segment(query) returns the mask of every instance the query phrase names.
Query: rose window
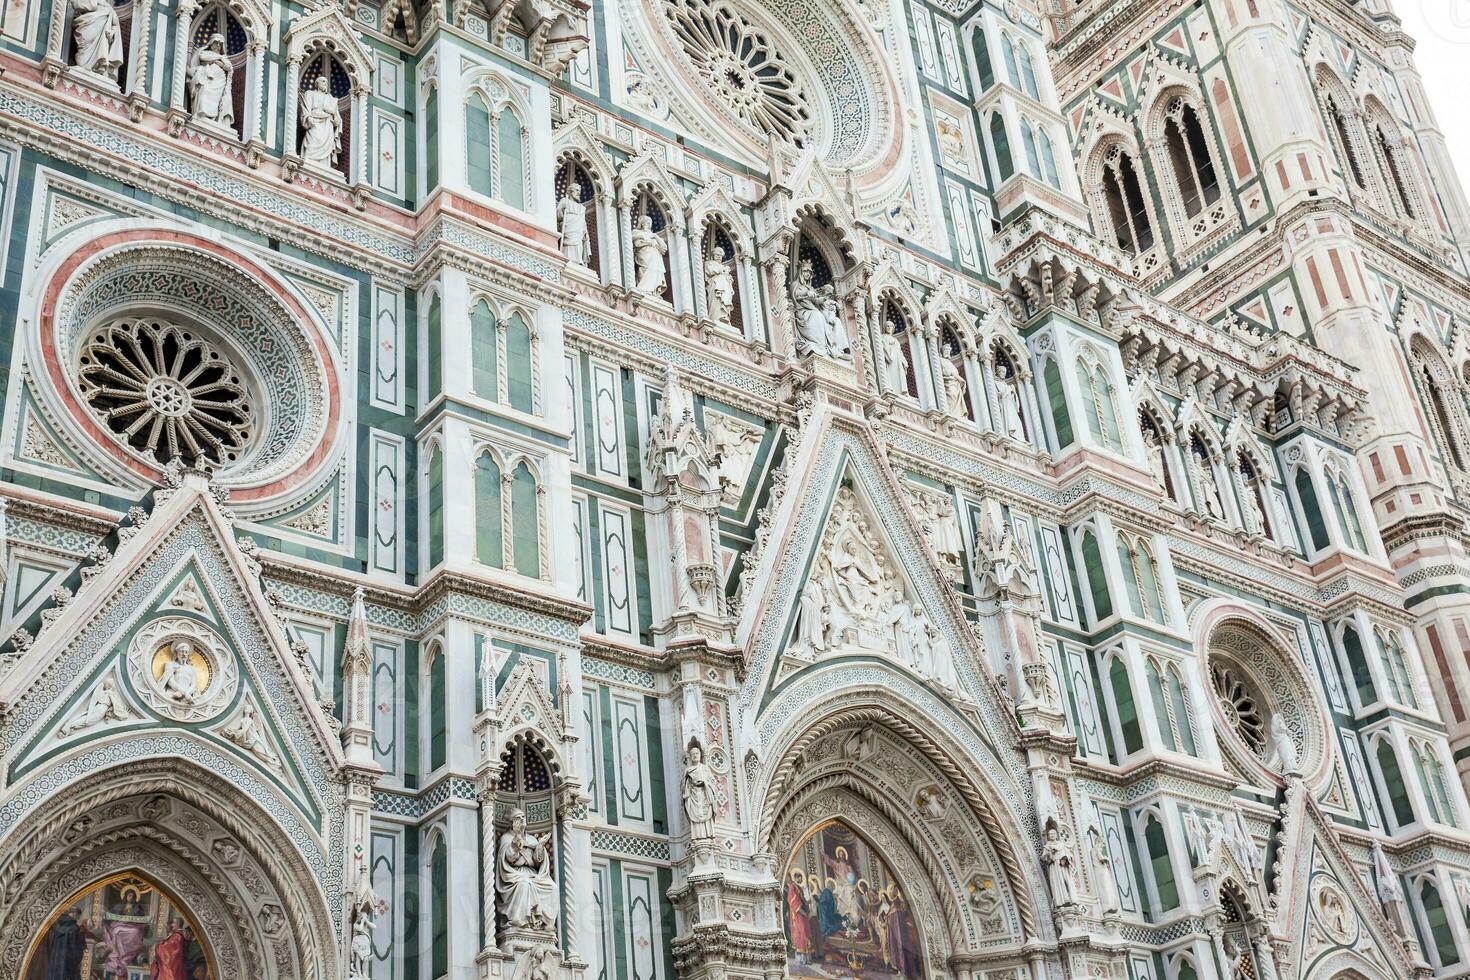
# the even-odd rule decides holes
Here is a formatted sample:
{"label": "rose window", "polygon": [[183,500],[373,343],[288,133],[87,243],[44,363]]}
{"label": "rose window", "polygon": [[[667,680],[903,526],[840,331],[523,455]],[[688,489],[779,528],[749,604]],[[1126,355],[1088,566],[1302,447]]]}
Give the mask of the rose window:
{"label": "rose window", "polygon": [[1219,709],[1229,727],[1258,755],[1264,753],[1267,740],[1267,719],[1260,698],[1252,685],[1229,664],[1213,663],[1210,668],[1211,679]]}
{"label": "rose window", "polygon": [[800,144],[809,133],[812,121],[807,98],[799,81],[770,40],[745,18],[727,7],[702,0],[674,0],[668,17],[684,50],[714,96],[726,103],[746,122],[763,132]]}
{"label": "rose window", "polygon": [[177,456],[187,462],[234,463],[251,441],[254,415],[238,370],[222,353],[191,329],[161,321],[133,320],[112,323],[95,331],[83,346],[79,358],[79,386],[92,412],[126,445],[149,460],[166,464]]}

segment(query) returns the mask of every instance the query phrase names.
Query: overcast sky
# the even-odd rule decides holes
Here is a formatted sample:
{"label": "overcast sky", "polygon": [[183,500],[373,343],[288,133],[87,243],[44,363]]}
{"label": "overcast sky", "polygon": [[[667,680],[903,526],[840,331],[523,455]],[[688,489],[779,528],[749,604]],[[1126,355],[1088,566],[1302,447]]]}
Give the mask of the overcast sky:
{"label": "overcast sky", "polygon": [[1447,141],[1449,150],[1463,185],[1470,189],[1470,87],[1466,86],[1470,78],[1470,0],[1393,0],[1395,10],[1402,19],[1406,32],[1418,42],[1413,57],[1424,81],[1433,110]]}

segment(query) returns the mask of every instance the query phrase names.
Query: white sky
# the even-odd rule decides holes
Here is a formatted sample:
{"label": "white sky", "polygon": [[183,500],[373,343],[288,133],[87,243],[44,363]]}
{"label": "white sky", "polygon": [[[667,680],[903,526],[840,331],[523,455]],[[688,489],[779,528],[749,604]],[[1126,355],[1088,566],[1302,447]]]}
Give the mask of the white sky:
{"label": "white sky", "polygon": [[1393,7],[1403,22],[1405,30],[1417,43],[1413,58],[1423,78],[1433,110],[1447,141],[1449,152],[1464,186],[1470,189],[1470,95],[1465,84],[1470,75],[1470,0],[1393,0]]}

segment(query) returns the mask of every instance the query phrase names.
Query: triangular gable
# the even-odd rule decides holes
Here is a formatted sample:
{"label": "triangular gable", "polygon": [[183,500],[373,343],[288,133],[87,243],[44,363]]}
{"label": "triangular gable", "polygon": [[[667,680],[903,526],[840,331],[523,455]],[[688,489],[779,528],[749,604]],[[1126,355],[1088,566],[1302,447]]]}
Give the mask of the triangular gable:
{"label": "triangular gable", "polygon": [[630,204],[634,193],[640,185],[648,184],[666,212],[666,218],[675,229],[685,228],[685,206],[687,202],[677,182],[669,173],[663,161],[652,153],[647,151],[622,166],[617,177],[617,195],[620,203]]}
{"label": "triangular gable", "polygon": [[[1371,894],[1315,800],[1299,780],[1288,787],[1286,810],[1283,820],[1285,837],[1278,852],[1278,931],[1293,938],[1279,966],[1283,980],[1317,975],[1326,962],[1351,958],[1374,966],[1382,976],[1409,977],[1416,973],[1401,942],[1394,934],[1375,897]],[[1320,975],[1336,975],[1330,969]]]}
{"label": "triangular gable", "polygon": [[359,84],[368,85],[374,66],[369,52],[358,36],[355,28],[337,4],[325,4],[315,10],[304,13],[291,22],[285,33],[288,57],[303,55],[314,40],[326,45],[334,52],[342,56],[348,71]]}
{"label": "triangular gable", "polygon": [[[188,474],[176,490],[158,492],[152,513],[116,533],[116,553],[67,580],[78,592],[43,611],[38,637],[17,654],[13,668],[0,683],[0,700],[13,722],[0,736],[0,786],[19,790],[62,765],[77,773],[105,769],[126,754],[172,754],[229,777],[273,812],[283,812],[279,800],[288,800],[302,826],[323,842],[341,801],[342,751],[333,727],[316,702],[311,680],[290,653],[290,644],[261,589],[256,568],[234,542],[231,526],[201,474]],[[90,702],[109,672],[115,672],[125,699],[148,722],[119,736],[104,719],[89,732],[51,750],[47,748]],[[277,773],[241,757],[241,742],[260,748],[261,740],[282,760]],[[255,736],[239,726],[247,702],[255,705]],[[97,746],[105,734],[106,752]]]}
{"label": "triangular gable", "polygon": [[585,113],[576,112],[569,123],[556,130],[553,137],[553,153],[559,159],[566,153],[571,153],[591,171],[591,175],[601,192],[610,194],[616,185],[616,174],[596,131],[595,124]]}

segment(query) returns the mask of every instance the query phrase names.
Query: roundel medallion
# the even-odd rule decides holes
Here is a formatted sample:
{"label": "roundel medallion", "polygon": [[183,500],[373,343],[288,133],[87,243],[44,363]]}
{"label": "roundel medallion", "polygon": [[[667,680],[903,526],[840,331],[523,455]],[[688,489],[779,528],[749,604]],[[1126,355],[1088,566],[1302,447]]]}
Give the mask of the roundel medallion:
{"label": "roundel medallion", "polygon": [[140,699],[159,715],[179,722],[202,722],[217,716],[232,703],[239,684],[239,672],[235,658],[218,634],[191,618],[169,617],[152,621],[140,630],[131,642],[128,653],[129,678]]}

